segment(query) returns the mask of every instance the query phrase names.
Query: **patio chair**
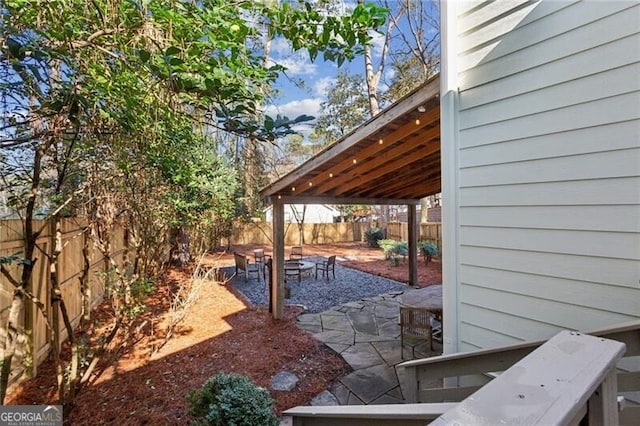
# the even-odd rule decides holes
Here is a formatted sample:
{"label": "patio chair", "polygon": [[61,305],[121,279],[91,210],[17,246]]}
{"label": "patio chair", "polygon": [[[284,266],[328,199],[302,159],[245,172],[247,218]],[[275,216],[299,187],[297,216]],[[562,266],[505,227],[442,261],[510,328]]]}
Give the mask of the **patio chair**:
{"label": "patio chair", "polygon": [[234,252],[235,270],[235,275],[238,275],[241,271],[245,276],[245,281],[248,282],[250,278],[250,273],[255,272],[259,281],[260,277],[260,270],[257,264],[252,264],[248,257],[240,253]]}
{"label": "patio chair", "polygon": [[432,319],[433,313],[427,309],[423,308],[400,306],[401,354],[401,358],[404,359],[404,348],[405,342],[412,346],[412,357],[415,358],[415,350],[416,346],[428,341],[430,346],[431,351],[433,351],[434,330],[432,326]]}
{"label": "patio chair", "polygon": [[326,260],[315,264],[315,278],[317,281],[318,275],[318,271],[322,271],[323,279],[326,276],[327,281],[329,278],[329,272],[333,273],[333,277],[335,280],[335,262],[336,256],[332,255]]}
{"label": "patio chair", "polygon": [[265,275],[265,267],[267,260],[272,256],[264,254],[264,249],[255,249],[254,251],[253,249],[255,263],[263,274],[263,278]]}
{"label": "patio chair", "polygon": [[284,265],[285,283],[288,277],[293,277],[297,278],[298,282],[301,282],[302,274],[301,267],[300,269],[300,264],[297,260],[293,261],[289,260],[290,261],[285,261]]}
{"label": "patio chair", "polygon": [[302,247],[300,246],[293,246],[290,253],[289,260],[301,260],[303,257],[302,251]]}

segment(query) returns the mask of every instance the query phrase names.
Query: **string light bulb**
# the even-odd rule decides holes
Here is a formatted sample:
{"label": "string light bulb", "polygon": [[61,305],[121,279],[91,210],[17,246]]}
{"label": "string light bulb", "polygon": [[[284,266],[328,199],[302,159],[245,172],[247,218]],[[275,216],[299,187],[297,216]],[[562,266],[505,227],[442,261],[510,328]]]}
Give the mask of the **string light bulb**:
{"label": "string light bulb", "polygon": [[384,142],[382,138],[380,138],[378,142],[381,146]]}
{"label": "string light bulb", "polygon": [[310,188],[313,184],[311,181],[310,181],[308,184]]}
{"label": "string light bulb", "polygon": [[356,164],[357,163],[357,159],[354,158],[353,160],[353,164]]}
{"label": "string light bulb", "polygon": [[293,192],[295,192],[295,187],[292,187],[291,190]]}
{"label": "string light bulb", "polygon": [[329,173],[329,177],[332,178],[333,177],[333,173]]}
{"label": "string light bulb", "polygon": [[415,122],[416,125],[420,125],[420,120],[418,119],[416,119]]}

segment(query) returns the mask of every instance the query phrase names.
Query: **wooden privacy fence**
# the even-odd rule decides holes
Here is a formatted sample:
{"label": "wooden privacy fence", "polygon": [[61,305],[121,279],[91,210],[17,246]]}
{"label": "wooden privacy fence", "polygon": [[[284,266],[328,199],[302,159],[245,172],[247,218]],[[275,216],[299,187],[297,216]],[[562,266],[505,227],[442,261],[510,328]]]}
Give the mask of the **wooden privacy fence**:
{"label": "wooden privacy fence", "polygon": [[[427,222],[419,224],[420,234],[418,240],[421,241],[427,241],[435,243],[440,249],[442,246],[442,237],[441,222]],[[408,224],[405,222],[389,222],[387,225],[387,238],[399,241],[408,241]]]}
{"label": "wooden privacy fence", "polygon": [[[305,244],[330,244],[344,242],[362,241],[364,233],[369,226],[369,223],[349,222],[342,223],[306,223],[301,226]],[[238,224],[235,226],[229,243],[233,245],[252,244],[272,244],[273,227],[271,222],[255,222],[257,223]],[[285,245],[299,245],[301,235],[298,223],[285,223]]]}
{"label": "wooden privacy fence", "polygon": [[[329,244],[345,242],[355,242],[364,241],[364,234],[369,227],[370,223],[350,222],[344,223],[304,223],[302,229],[305,244]],[[233,245],[254,244],[272,244],[272,224],[268,222],[255,222],[257,223],[235,224],[229,243]],[[433,242],[441,248],[441,223],[421,223],[419,240]],[[396,222],[389,222],[387,229],[387,238],[408,241],[408,223]],[[297,223],[285,223],[285,245],[295,245],[300,244],[300,231]]]}
{"label": "wooden privacy fence", "polygon": [[[80,285],[80,279],[84,263],[82,252],[86,237],[82,225],[74,218],[61,220],[63,249],[59,256],[58,273],[63,298],[72,324],[76,326],[82,314],[82,297]],[[29,341],[18,342],[18,348],[13,363],[12,379],[18,377],[23,370],[26,360],[35,375],[38,366],[49,352],[49,332],[43,316],[30,301],[26,300],[24,309],[19,320]],[[52,232],[50,224],[44,221],[34,221],[34,230],[44,229],[37,239],[36,259],[31,284],[31,292],[45,304],[47,315],[51,319],[49,262],[47,255],[51,255],[53,249]],[[16,255],[20,257],[24,250],[23,231],[23,224],[21,220],[0,220],[0,256]],[[87,277],[90,294],[91,305],[95,306],[102,300],[104,293],[104,273],[109,267],[106,261],[98,250],[90,250],[90,271]],[[6,325],[14,287],[3,275],[0,282],[0,347],[4,347]],[[122,254],[125,243],[123,230],[119,229],[112,237],[112,249],[116,263],[122,265]],[[13,276],[19,279],[19,267],[15,263],[7,266]],[[60,330],[66,338],[65,326],[60,318]]]}

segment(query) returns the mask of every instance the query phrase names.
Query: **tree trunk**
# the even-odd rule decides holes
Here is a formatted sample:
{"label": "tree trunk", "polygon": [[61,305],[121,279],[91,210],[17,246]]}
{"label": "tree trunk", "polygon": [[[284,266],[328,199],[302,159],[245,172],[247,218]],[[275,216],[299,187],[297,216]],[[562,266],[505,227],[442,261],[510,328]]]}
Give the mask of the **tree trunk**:
{"label": "tree trunk", "polygon": [[91,289],[89,281],[89,275],[91,266],[90,263],[90,255],[88,229],[85,228],[83,234],[83,246],[82,250],[83,258],[83,269],[79,279],[82,298],[82,321],[87,322],[91,320]]}
{"label": "tree trunk", "polygon": [[387,205],[383,205],[380,209],[380,227],[383,233],[383,236],[386,240],[387,236],[387,227],[389,215],[389,206]]}
{"label": "tree trunk", "polygon": [[[51,320],[52,324],[51,339],[51,343],[53,350],[53,354],[56,365],[59,400],[61,404],[65,404],[73,399],[75,393],[75,389],[78,365],[77,360],[72,359],[71,370],[67,371],[64,364],[60,356],[62,342],[60,324],[60,314],[62,319],[69,343],[73,349],[74,356],[78,355],[77,350],[75,348],[73,329],[62,295],[60,286],[59,265],[60,254],[63,248],[62,235],[62,231],[57,213],[51,219],[51,242],[53,249],[50,258],[51,311],[52,313]],[[66,372],[68,375],[65,379]]]}
{"label": "tree trunk", "polygon": [[246,140],[245,151],[245,158],[244,177],[245,187],[246,205],[248,213],[252,218],[255,208],[254,202],[255,194],[254,182],[255,172],[255,160],[256,142],[253,138],[249,138]]}
{"label": "tree trunk", "polygon": [[[4,353],[2,357],[3,363],[0,372],[0,403],[4,404],[5,397],[10,375],[18,337],[24,332],[20,323],[20,316],[24,314],[30,317],[30,311],[24,304],[25,291],[30,291],[33,269],[37,259],[34,257],[39,231],[34,230],[33,221],[36,204],[36,199],[41,178],[42,160],[45,152],[49,145],[45,144],[34,151],[33,172],[30,190],[25,209],[25,215],[23,223],[24,249],[21,277],[17,287],[13,293],[13,299],[9,313],[5,331]],[[30,326],[30,319],[26,319]]]}
{"label": "tree trunk", "polygon": [[429,197],[425,197],[420,200],[421,209],[420,222],[420,223],[424,223],[428,221],[428,213],[429,201]]}
{"label": "tree trunk", "polygon": [[[389,43],[389,37],[387,36],[381,59],[380,66],[377,72],[374,69],[372,55],[372,50],[370,45],[365,45],[364,50],[365,78],[367,86],[367,90],[370,112],[372,117],[376,116],[380,111],[377,91],[379,80],[384,68],[384,64],[386,53]],[[387,32],[391,32],[393,26],[390,22]],[[358,0],[358,4],[364,4],[364,0]]]}
{"label": "tree trunk", "polygon": [[378,99],[377,94],[377,87],[379,78],[379,75],[374,72],[373,68],[371,47],[366,44],[364,52],[364,57],[366,78],[369,106],[372,117],[376,116],[380,111]]}
{"label": "tree trunk", "polygon": [[175,227],[171,229],[171,238],[170,238],[172,246],[170,252],[170,263],[177,266],[182,266],[190,262],[191,258],[190,253],[190,243],[188,231],[183,227]]}
{"label": "tree trunk", "polygon": [[50,243],[52,250],[50,257],[50,268],[49,277],[51,288],[51,312],[52,328],[50,331],[50,343],[52,348],[57,380],[59,400],[64,402],[64,369],[61,363],[60,354],[61,343],[60,338],[60,331],[59,302],[61,298],[61,293],[58,282],[58,274],[57,270],[58,264],[58,256],[61,250],[61,233],[59,227],[59,222],[54,216],[51,223],[51,239]]}
{"label": "tree trunk", "polygon": [[4,352],[2,360],[2,367],[0,370],[0,400],[4,406],[4,401],[9,382],[13,358],[16,348],[16,342],[19,332],[20,315],[23,311],[24,305],[24,296],[20,290],[16,289],[13,295],[13,299],[6,327],[6,333],[4,347]]}

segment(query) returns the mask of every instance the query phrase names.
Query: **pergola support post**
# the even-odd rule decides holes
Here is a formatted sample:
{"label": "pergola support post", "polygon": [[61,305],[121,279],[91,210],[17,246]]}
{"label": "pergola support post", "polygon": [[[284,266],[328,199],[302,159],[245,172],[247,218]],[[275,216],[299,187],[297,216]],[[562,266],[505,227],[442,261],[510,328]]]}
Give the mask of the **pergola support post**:
{"label": "pergola support post", "polygon": [[284,285],[284,204],[278,200],[274,200],[273,205],[273,237],[272,278],[270,283],[271,301],[272,304],[271,309],[272,315],[274,319],[282,319],[284,312],[284,295],[285,297]]}
{"label": "pergola support post", "polygon": [[408,218],[408,246],[409,254],[408,252],[409,262],[409,285],[414,286],[418,286],[417,260],[418,262],[418,249],[417,245],[419,236],[419,232],[417,220],[417,210],[415,204],[407,204]]}

